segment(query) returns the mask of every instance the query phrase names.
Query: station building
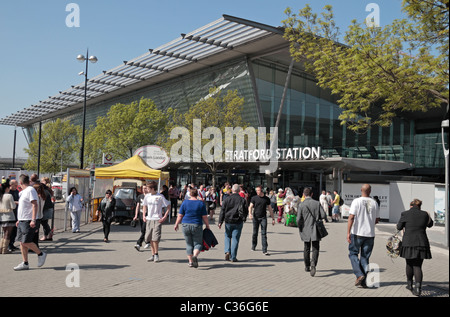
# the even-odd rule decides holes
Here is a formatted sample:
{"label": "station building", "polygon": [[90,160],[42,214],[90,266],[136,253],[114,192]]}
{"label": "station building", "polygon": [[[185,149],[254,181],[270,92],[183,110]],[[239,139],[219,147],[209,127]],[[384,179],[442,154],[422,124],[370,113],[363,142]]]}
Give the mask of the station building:
{"label": "station building", "polygon": [[[318,194],[320,189],[341,191],[344,184],[354,182],[388,183],[394,181],[444,183],[444,160],[441,137],[441,122],[447,115],[447,109],[438,109],[425,113],[399,113],[389,128],[374,127],[366,134],[357,134],[340,124],[339,116],[342,110],[337,103],[338,97],[319,87],[315,78],[306,72],[302,62],[296,62],[293,67],[284,103],[279,129],[278,147],[285,150],[299,148],[320,148],[321,155],[320,159],[302,159],[286,156],[287,152],[279,159],[277,172],[271,173],[261,173],[258,162],[242,160],[221,165],[216,176],[218,185],[227,181],[252,186],[261,185],[274,188],[289,186],[298,189],[309,186]],[[171,42],[155,48],[132,60],[124,61],[118,66],[90,79],[87,86],[87,109],[86,126],[95,125],[97,117],[106,115],[111,106],[118,103],[128,104],[143,97],[152,99],[160,109],[176,108],[183,112],[209,94],[209,89],[214,86],[224,90],[236,90],[245,100],[243,119],[254,127],[273,127],[277,119],[289,67],[292,60],[289,51],[289,43],[283,37],[284,29],[223,14],[220,19],[191,32],[182,34]],[[18,112],[0,120],[0,124],[22,126],[30,140],[40,125],[58,118],[68,119],[75,124],[82,124],[84,97],[84,83],[71,87]],[[206,167],[200,163],[170,163],[166,168],[178,185],[193,182],[211,183],[211,176]]]}

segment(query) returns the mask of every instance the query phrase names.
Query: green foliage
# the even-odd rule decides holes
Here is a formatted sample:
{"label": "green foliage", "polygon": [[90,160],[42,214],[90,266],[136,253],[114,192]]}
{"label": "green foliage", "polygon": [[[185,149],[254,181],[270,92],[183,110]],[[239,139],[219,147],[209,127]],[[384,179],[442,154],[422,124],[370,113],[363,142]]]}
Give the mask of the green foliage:
{"label": "green foliage", "polygon": [[[61,162],[63,170],[67,169],[68,164],[72,164],[79,153],[80,143],[81,128],[72,124],[68,121],[63,121],[60,119],[55,120],[57,121],[47,123],[42,126],[41,141],[41,149],[40,172],[45,173],[51,173],[55,174],[61,171]],[[39,141],[39,130],[33,134],[33,140],[25,150],[28,155],[28,158],[24,168],[28,170],[37,170]]]}
{"label": "green foliage", "polygon": [[133,102],[130,104],[117,104],[112,106],[105,117],[97,117],[96,128],[91,128],[86,138],[86,161],[91,162],[100,163],[102,155],[102,153],[111,153],[117,160],[130,158],[139,147],[146,145],[161,145],[164,139],[169,118],[168,114],[162,111],[158,110],[154,102],[149,99],[142,98],[139,102]]}
{"label": "green foliage", "polygon": [[[239,96],[237,90],[228,90],[225,95],[219,88],[210,88],[209,95],[190,107],[186,113],[182,114],[176,110],[170,109],[167,111],[171,114],[172,122],[170,129],[174,127],[181,127],[186,128],[189,132],[189,144],[185,144],[190,147],[190,152],[194,155],[195,148],[193,147],[194,133],[194,119],[201,119],[201,132],[210,127],[218,128],[221,133],[221,153],[212,153],[215,149],[211,148],[210,154],[215,158],[211,161],[205,160],[202,155],[202,162],[206,165],[213,175],[213,185],[215,185],[215,173],[224,157],[225,147],[225,130],[228,126],[232,128],[237,127],[247,128],[248,124],[242,118],[242,113],[244,109],[244,98]],[[201,150],[207,144],[213,141],[218,141],[214,137],[207,135],[212,139],[207,139],[204,134],[201,138]],[[183,141],[175,139],[166,141],[167,149],[171,149],[172,144]]]}
{"label": "green foliage", "polygon": [[[286,39],[290,42],[291,55],[298,61],[303,61],[307,70],[317,77],[319,87],[331,89],[332,93],[339,96],[338,104],[344,110],[339,118],[342,124],[347,124],[348,128],[355,131],[366,131],[371,125],[388,126],[392,123],[392,119],[403,111],[424,111],[447,104],[449,99],[448,90],[448,38],[442,36],[448,33],[448,0],[446,5],[439,7],[447,17],[446,25],[441,16],[436,16],[437,12],[417,1],[404,1],[405,9],[416,21],[397,20],[384,27],[365,27],[353,20],[344,36],[345,45],[337,42],[341,33],[335,23],[331,6],[325,6],[321,18],[313,12],[308,4],[295,15],[289,7],[285,12],[288,18],[284,22]],[[431,33],[437,33],[431,43],[427,39]],[[439,55],[433,51],[433,44],[438,44]],[[421,13],[417,13],[417,5],[422,9]],[[440,1],[426,1],[436,3]]]}

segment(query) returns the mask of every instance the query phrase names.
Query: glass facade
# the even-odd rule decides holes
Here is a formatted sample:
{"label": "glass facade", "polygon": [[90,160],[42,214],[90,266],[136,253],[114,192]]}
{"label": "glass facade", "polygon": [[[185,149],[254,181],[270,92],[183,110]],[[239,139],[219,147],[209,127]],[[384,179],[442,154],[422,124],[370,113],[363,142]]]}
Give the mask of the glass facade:
{"label": "glass facade", "polygon": [[[182,112],[187,111],[190,106],[195,104],[201,99],[209,94],[209,89],[213,87],[220,87],[224,90],[237,90],[239,95],[245,98],[245,110],[243,113],[243,119],[253,126],[258,126],[258,121],[255,115],[256,111],[256,105],[246,59],[241,59],[225,63],[166,82],[161,83],[118,97],[107,100],[87,107],[86,123],[86,127],[95,126],[97,117],[106,115],[110,107],[118,103],[127,104],[138,101],[142,98],[148,98],[154,101],[158,108],[162,110],[166,110],[170,107],[175,108]],[[65,115],[63,119],[69,119],[73,124],[82,125],[82,108],[78,111]],[[33,131],[37,131],[39,127],[38,123],[27,129],[30,137]]]}
{"label": "glass facade", "polygon": [[[417,167],[432,168],[444,166],[444,158],[441,146],[437,145],[440,139],[440,133],[415,134],[415,121],[396,116],[391,127],[385,128],[375,126],[363,134],[353,132],[340,123],[339,116],[342,111],[337,104],[337,98],[327,90],[322,89],[316,85],[316,81],[302,70],[301,67],[294,67],[286,96],[279,128],[279,147],[287,147],[321,146],[324,157],[341,157],[375,159],[381,160],[402,161],[413,164]],[[258,59],[252,62],[259,99],[266,127],[275,126],[288,70],[289,61],[281,64],[275,55]]]}
{"label": "glass facade", "polygon": [[[287,93],[279,127],[279,148],[298,147],[322,147],[322,154],[326,157],[342,157],[400,161],[411,163],[420,168],[444,168],[444,158],[439,133],[415,134],[415,121],[397,117],[389,128],[374,127],[364,134],[354,133],[341,124],[339,118],[341,110],[337,104],[337,97],[317,86],[314,78],[303,70],[301,64],[297,63],[294,68]],[[160,109],[176,108],[183,112],[207,95],[211,87],[220,87],[224,90],[236,90],[245,100],[243,119],[256,128],[260,125],[258,113],[262,113],[262,119],[266,128],[275,126],[287,75],[290,58],[287,52],[247,60],[247,58],[229,61],[171,80],[88,106],[86,127],[94,125],[97,117],[106,115],[111,106],[118,103],[128,103],[139,101],[142,97],[152,99]],[[69,119],[75,124],[82,125],[82,108],[78,111],[69,113],[62,119]],[[33,130],[37,131],[38,123],[26,129],[31,140]]]}

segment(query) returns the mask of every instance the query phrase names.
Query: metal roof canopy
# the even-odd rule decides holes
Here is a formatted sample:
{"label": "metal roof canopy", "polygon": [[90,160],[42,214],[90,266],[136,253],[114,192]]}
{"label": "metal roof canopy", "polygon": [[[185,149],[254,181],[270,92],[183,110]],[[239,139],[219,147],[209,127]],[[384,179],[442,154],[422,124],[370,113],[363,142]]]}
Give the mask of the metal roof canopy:
{"label": "metal roof canopy", "polygon": [[[247,53],[238,51],[239,47],[272,35],[283,35],[283,29],[223,14],[223,17],[190,33],[184,34],[172,41],[155,49],[151,49],[145,54],[130,61],[124,61],[123,64],[88,80],[87,91],[87,101],[99,102],[115,95],[120,95],[143,87],[151,84],[150,79],[156,80],[161,77],[161,81],[167,79],[165,75],[179,76],[196,68],[210,66],[211,62],[207,63],[206,59],[228,52],[236,52],[239,56]],[[0,125],[25,126],[50,118],[57,113],[62,114],[82,107],[84,100],[84,83],[74,86],[32,106],[0,120]],[[192,68],[186,66],[199,65]],[[186,71],[179,71],[184,67]]]}

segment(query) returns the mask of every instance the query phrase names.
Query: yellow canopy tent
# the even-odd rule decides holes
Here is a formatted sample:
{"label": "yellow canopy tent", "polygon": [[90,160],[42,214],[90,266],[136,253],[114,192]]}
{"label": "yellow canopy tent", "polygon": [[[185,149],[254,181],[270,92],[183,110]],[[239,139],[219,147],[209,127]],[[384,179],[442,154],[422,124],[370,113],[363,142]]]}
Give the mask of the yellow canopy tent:
{"label": "yellow canopy tent", "polygon": [[95,168],[95,178],[129,178],[152,179],[169,180],[169,173],[158,170],[151,169],[145,162],[141,157],[136,155],[125,161],[116,165],[108,167],[100,168]]}
{"label": "yellow canopy tent", "polygon": [[[93,206],[95,211],[97,205],[103,196],[106,190],[114,188],[114,181],[120,179],[137,179],[145,181],[158,181],[158,193],[162,182],[168,185],[168,181],[170,177],[168,172],[164,172],[150,168],[142,158],[136,155],[121,163],[109,167],[99,168],[95,168],[95,174],[96,180],[92,196],[94,200]],[[95,217],[93,211],[93,220],[97,221],[99,220]]]}

